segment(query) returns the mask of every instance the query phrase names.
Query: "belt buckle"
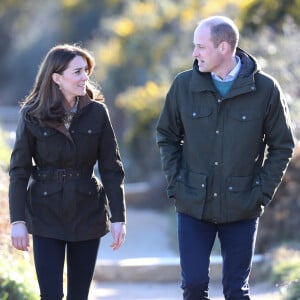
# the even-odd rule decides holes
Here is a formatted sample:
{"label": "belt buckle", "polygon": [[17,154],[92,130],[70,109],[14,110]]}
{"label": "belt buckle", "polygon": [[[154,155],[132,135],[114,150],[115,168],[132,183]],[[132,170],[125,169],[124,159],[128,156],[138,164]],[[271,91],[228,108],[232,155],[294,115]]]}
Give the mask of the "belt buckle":
{"label": "belt buckle", "polygon": [[64,181],[66,177],[66,170],[64,169],[57,169],[56,171],[57,177],[57,181],[61,182],[65,182]]}

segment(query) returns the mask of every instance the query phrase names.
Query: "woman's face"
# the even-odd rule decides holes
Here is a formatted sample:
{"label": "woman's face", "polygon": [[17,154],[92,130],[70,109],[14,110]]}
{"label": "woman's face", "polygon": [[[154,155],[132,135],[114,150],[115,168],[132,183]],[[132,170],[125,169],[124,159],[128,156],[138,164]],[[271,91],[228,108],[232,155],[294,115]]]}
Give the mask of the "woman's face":
{"label": "woman's face", "polygon": [[53,80],[58,84],[61,91],[69,103],[73,102],[77,96],[84,96],[86,93],[86,83],[89,77],[88,74],[88,67],[86,59],[81,56],[75,56],[70,62],[68,66],[62,74],[54,73],[53,76]]}

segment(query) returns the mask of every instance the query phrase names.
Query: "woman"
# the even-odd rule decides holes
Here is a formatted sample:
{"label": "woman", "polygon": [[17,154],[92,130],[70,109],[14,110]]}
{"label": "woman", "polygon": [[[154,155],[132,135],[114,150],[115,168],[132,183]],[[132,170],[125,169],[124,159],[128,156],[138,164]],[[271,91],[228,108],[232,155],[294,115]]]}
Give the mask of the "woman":
{"label": "woman", "polygon": [[[16,134],[16,141],[11,155],[9,196],[10,208],[12,245],[17,249],[27,251],[29,246],[28,232],[32,234],[34,259],[40,289],[41,299],[50,300],[63,299],[63,268],[66,253],[68,287],[67,299],[87,300],[95,265],[100,238],[109,231],[109,220],[113,238],[112,249],[117,250],[124,241],[126,232],[125,223],[125,203],[123,186],[124,174],[117,143],[107,110],[100,93],[89,79],[95,65],[94,59],[88,51],[73,45],[57,45],[50,50],[40,66],[33,89],[23,102]],[[94,176],[93,169],[97,162],[101,178],[101,182]]]}

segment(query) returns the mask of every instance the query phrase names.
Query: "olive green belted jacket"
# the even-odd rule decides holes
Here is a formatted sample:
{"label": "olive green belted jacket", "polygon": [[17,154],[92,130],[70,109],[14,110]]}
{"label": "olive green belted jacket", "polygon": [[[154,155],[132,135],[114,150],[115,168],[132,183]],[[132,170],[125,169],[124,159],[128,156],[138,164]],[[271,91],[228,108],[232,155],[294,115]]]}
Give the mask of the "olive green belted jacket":
{"label": "olive green belted jacket", "polygon": [[[25,221],[30,233],[42,236],[70,241],[76,241],[92,239],[100,237],[107,233],[109,229],[109,217],[114,222],[125,222],[124,172],[116,139],[105,104],[94,101],[86,97],[80,97],[79,108],[72,121],[69,130],[62,124],[54,124],[40,125],[36,119],[28,116],[26,105],[22,110],[17,128],[15,144],[11,155],[9,196],[11,221]],[[94,175],[93,170],[95,164],[97,163],[101,181]]]}
{"label": "olive green belted jacket", "polygon": [[157,142],[160,150],[163,169],[166,175],[168,184],[167,191],[169,198],[175,198],[176,210],[199,219],[219,223],[227,223],[261,216],[265,207],[271,200],[283,176],[293,152],[294,144],[290,123],[287,104],[278,84],[274,79],[260,70],[254,58],[244,51],[238,48],[237,53],[241,60],[242,66],[239,74],[226,96],[222,98],[213,84],[210,73],[200,73],[196,60],[192,70],[184,71],[176,76],[167,95],[157,126]]}

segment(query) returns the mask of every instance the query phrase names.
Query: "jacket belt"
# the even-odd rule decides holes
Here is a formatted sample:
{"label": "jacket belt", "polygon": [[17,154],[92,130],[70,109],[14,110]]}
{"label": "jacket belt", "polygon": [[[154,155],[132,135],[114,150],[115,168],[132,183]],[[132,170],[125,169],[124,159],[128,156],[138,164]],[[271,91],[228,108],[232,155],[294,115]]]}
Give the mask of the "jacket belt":
{"label": "jacket belt", "polygon": [[93,168],[91,167],[86,167],[79,169],[66,169],[46,168],[34,167],[32,174],[32,178],[35,180],[40,181],[52,181],[63,182],[67,180],[74,179],[87,178],[91,178],[93,173]]}

